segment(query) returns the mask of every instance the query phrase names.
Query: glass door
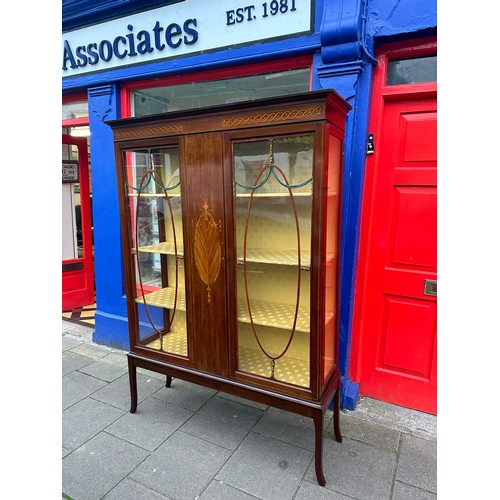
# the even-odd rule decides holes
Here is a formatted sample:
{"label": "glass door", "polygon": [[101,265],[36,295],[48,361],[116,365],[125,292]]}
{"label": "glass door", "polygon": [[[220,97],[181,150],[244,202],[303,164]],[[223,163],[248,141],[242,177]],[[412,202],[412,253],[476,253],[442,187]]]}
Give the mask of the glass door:
{"label": "glass door", "polygon": [[127,214],[128,212],[134,274],[133,279],[135,284],[134,295],[138,308],[138,337],[135,341],[141,346],[171,354],[188,357],[186,321],[186,310],[181,193],[181,183],[179,169],[179,152],[177,146],[145,149],[131,149],[123,152],[124,175],[128,197]]}
{"label": "glass door", "polygon": [[311,348],[310,284],[311,280],[311,239],[314,135],[309,134],[237,141],[232,142],[232,157],[234,176],[237,277],[237,370],[242,372],[304,388],[310,388]]}

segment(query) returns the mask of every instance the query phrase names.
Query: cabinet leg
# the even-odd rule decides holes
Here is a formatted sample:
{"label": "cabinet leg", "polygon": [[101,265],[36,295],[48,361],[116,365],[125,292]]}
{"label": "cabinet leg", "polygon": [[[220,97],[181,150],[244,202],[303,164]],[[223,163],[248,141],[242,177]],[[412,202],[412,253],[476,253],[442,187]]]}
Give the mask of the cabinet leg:
{"label": "cabinet leg", "polygon": [[326,482],[323,472],[323,462],[322,458],[323,452],[323,411],[319,411],[314,414],[315,438],[315,467],[317,479],[319,485],[324,486]]}
{"label": "cabinet leg", "polygon": [[342,443],[342,437],[340,429],[340,391],[338,388],[334,395],[333,416],[333,420],[334,434],[337,442]]}
{"label": "cabinet leg", "polygon": [[169,375],[167,375],[166,378],[166,387],[169,388],[171,387],[172,379],[173,378]]}
{"label": "cabinet leg", "polygon": [[130,413],[135,413],[137,406],[137,381],[136,366],[132,358],[128,356],[129,380],[130,388],[131,402]]}

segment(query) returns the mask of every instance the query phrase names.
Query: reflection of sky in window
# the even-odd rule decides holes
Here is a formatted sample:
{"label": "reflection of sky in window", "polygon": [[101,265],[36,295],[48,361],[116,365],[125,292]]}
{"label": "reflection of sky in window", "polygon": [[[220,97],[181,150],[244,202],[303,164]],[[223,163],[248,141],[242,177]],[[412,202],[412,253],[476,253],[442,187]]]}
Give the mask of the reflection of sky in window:
{"label": "reflection of sky in window", "polygon": [[197,82],[132,91],[133,116],[138,116],[192,108],[212,106],[222,104],[309,91],[310,68],[300,69],[219,80]]}
{"label": "reflection of sky in window", "polygon": [[393,61],[389,61],[387,80],[387,85],[409,84],[413,83],[437,81],[437,57],[435,56],[429,57],[403,60]]}
{"label": "reflection of sky in window", "polygon": [[62,120],[88,117],[88,106],[87,101],[83,101],[79,102],[75,102],[62,105]]}

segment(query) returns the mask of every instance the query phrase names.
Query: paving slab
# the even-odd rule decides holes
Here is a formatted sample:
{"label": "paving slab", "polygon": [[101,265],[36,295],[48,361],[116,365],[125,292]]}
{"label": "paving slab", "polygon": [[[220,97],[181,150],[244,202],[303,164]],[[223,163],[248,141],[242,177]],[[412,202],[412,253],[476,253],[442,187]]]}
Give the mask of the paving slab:
{"label": "paving slab", "polygon": [[248,495],[244,492],[224,483],[216,480],[211,482],[207,488],[202,494],[199,498],[199,500],[255,500],[256,497]]}
{"label": "paving slab", "polygon": [[62,355],[62,375],[64,376],[76,371],[93,362],[92,358],[70,351],[64,351]]}
{"label": "paving slab", "polygon": [[254,428],[253,431],[265,436],[269,437],[295,445],[310,451],[314,451],[315,436],[313,419],[272,407],[270,406]]}
{"label": "paving slab", "polygon": [[226,449],[182,432],[177,431],[161,445],[142,463],[130,474],[131,478],[155,491],[175,500],[190,499],[195,499],[203,492],[230,455],[230,451]]}
{"label": "paving slab", "polygon": [[283,500],[292,499],[313,457],[311,452],[278,440],[250,432],[242,444],[234,453],[215,478],[248,494],[264,500]]}
{"label": "paving slab", "polygon": [[[348,414],[340,413],[340,423],[341,433],[343,437],[347,437],[359,441],[393,452],[397,452],[399,447],[401,432],[397,430],[384,427],[358,418],[353,414]],[[329,438],[334,438],[333,423],[331,420],[325,427],[325,435]]]}
{"label": "paving slab", "polygon": [[63,377],[62,382],[62,408],[63,410],[101,389],[108,385],[103,381],[82,373],[75,371]]}
{"label": "paving slab", "polygon": [[103,431],[68,455],[63,459],[62,472],[62,479],[63,493],[76,500],[99,500],[121,481],[146,458],[148,452],[138,447],[104,432]]}
{"label": "paving slab", "polygon": [[352,500],[352,498],[324,487],[323,487],[316,483],[315,484],[308,481],[302,481],[297,493],[294,498],[294,500]]}
{"label": "paving slab", "polygon": [[[170,388],[162,387],[164,388],[153,395],[153,396],[169,403],[174,404],[192,411],[197,411],[211,398],[218,392],[215,390],[178,379],[174,379]],[[164,381],[162,385],[164,386]]]}
{"label": "paving slab", "polygon": [[211,399],[181,427],[182,431],[234,451],[241,443],[250,430],[263,415],[263,411],[222,398],[215,397]]}
{"label": "paving slab", "polygon": [[110,433],[148,450],[153,451],[184,423],[193,416],[193,412],[164,402],[158,399],[150,397],[138,405],[136,412],[132,414],[128,412],[118,419],[105,430]]}
{"label": "paving slab", "polygon": [[436,416],[369,398],[361,396],[359,402],[354,413],[358,419],[364,419],[381,426],[394,429],[428,439],[432,439],[436,440],[437,432],[437,420]]}
{"label": "paving slab", "polygon": [[73,450],[77,448],[121,417],[124,413],[124,411],[111,406],[91,398],[86,398],[63,411],[62,418],[62,443],[65,448],[69,450]]}
{"label": "paving slab", "polygon": [[437,441],[429,440],[406,434],[402,435],[400,454],[396,477],[396,480],[415,486],[428,491],[436,493],[437,489]]}
{"label": "paving slab", "polygon": [[436,500],[437,496],[436,493],[429,492],[413,486],[403,483],[396,481],[394,487],[393,495],[391,500]]}
{"label": "paving slab", "polygon": [[109,347],[93,343],[81,343],[72,349],[72,352],[75,352],[91,358],[95,360],[102,358],[110,353],[112,351]]}
{"label": "paving slab", "polygon": [[87,365],[79,370],[82,372],[108,382],[112,382],[123,375],[128,373],[128,367],[126,357],[121,354],[108,352],[96,361]]}
{"label": "paving slab", "polygon": [[62,336],[62,351],[66,351],[71,349],[81,344],[84,341],[68,336]]}
{"label": "paving slab", "polygon": [[[389,500],[397,461],[397,454],[371,445],[350,439],[345,437],[342,443],[338,443],[333,439],[325,438],[323,444],[323,469],[327,488],[359,500]],[[316,482],[316,476],[314,463],[312,463],[307,472],[307,481]]]}
{"label": "paving slab", "polygon": [[[129,411],[131,402],[129,380],[127,373],[112,382],[107,384],[101,389],[93,394],[92,397],[103,402],[124,410]],[[140,374],[137,374],[138,403],[143,401],[157,391],[163,386],[164,382],[158,379]]]}
{"label": "paving slab", "polygon": [[139,483],[128,478],[125,478],[107,494],[103,498],[103,500],[171,500],[171,499],[152,490]]}

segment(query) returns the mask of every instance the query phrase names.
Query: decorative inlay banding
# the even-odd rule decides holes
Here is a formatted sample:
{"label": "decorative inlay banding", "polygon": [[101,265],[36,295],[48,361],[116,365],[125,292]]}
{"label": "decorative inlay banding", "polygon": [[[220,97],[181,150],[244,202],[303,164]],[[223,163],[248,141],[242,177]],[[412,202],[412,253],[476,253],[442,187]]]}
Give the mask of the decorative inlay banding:
{"label": "decorative inlay banding", "polygon": [[115,131],[115,140],[122,140],[140,138],[144,137],[155,136],[172,133],[181,133],[183,130],[183,126],[176,124],[160,126],[128,131],[129,130],[119,131]]}
{"label": "decorative inlay banding", "polygon": [[222,126],[226,128],[234,126],[255,124],[269,122],[284,121],[292,119],[300,119],[320,116],[322,108],[318,106],[315,107],[302,108],[283,111],[269,112],[250,115],[227,118],[222,120]]}

